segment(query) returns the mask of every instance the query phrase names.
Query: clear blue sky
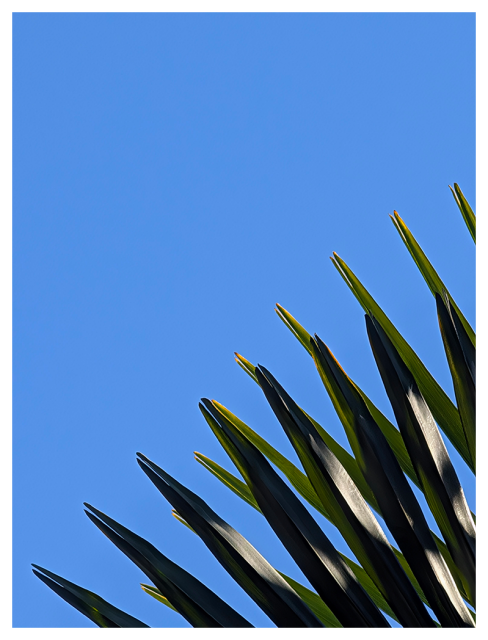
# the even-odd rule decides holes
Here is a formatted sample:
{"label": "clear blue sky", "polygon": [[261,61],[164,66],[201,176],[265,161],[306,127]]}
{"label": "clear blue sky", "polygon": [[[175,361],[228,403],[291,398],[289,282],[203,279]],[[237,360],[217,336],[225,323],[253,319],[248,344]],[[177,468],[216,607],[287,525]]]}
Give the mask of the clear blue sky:
{"label": "clear blue sky", "polygon": [[[390,417],[391,412],[369,348],[362,311],[328,259],[335,250],[362,280],[452,398],[453,393],[437,325],[435,303],[387,215],[396,209],[411,229],[469,320],[475,322],[475,249],[447,186],[457,181],[475,207],[475,14],[14,14],[13,27],[14,450],[13,455],[14,627],[80,627],[93,625],[34,578],[29,563],[35,562],[93,591],[152,626],[188,626],[182,618],[143,593],[138,584],[147,580],[84,516],[82,504],[85,500],[146,538],[222,596],[258,627],[272,624],[229,577],[196,536],[172,518],[170,507],[136,465],[135,452],[141,451],[205,499],[225,519],[251,541],[275,567],[301,580],[301,575],[261,516],[224,488],[192,459],[194,449],[234,470],[197,409],[200,397],[216,398],[295,461],[293,451],[258,387],[233,361],[233,351],[267,367],[305,409],[343,444],[347,442],[311,360],[273,312],[276,301],[327,343],[346,370]],[[474,481],[461,463],[458,467],[470,505],[474,508]],[[324,520],[316,516],[341,550],[344,546]]]}

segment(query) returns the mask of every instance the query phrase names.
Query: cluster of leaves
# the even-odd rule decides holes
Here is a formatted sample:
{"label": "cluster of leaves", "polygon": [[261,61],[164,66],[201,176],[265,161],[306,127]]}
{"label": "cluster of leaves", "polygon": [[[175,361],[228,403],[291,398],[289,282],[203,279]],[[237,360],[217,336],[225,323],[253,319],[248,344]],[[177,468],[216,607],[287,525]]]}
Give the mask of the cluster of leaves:
{"label": "cluster of leaves", "polygon": [[[239,472],[242,480],[199,452],[195,459],[238,496],[263,515],[314,589],[308,588],[273,568],[262,555],[202,500],[141,453],[136,454],[142,470],[171,505],[176,518],[195,532],[225,569],[278,627],[390,627],[385,614],[405,627],[473,627],[475,619],[475,516],[471,513],[438,428],[442,430],[474,474],[475,470],[475,334],[402,219],[395,211],[392,220],[436,300],[438,320],[456,396],[455,406],[345,262],[334,253],[333,263],[365,311],[366,326],[370,344],[399,428],[392,424],[341,367],[330,350],[317,335],[312,336],[279,304],[276,313],[310,354],[344,428],[353,453],[349,453],[296,404],[270,372],[236,353],[236,362],[257,382],[301,461],[304,473],[217,401],[201,400],[200,409],[206,421]],[[163,555],[156,547],[87,503],[86,515],[153,583],[141,585],[148,594],[180,613],[193,627],[252,627],[250,623],[197,579]],[[147,626],[94,594],[34,564],[34,573],[59,595],[101,627],[143,627]],[[338,528],[358,562],[337,551],[296,494]],[[475,216],[456,183],[452,192],[475,241]],[[421,491],[443,537],[431,531],[409,481]],[[398,547],[389,542],[374,513],[381,515]],[[274,467],[288,479],[286,484]]]}

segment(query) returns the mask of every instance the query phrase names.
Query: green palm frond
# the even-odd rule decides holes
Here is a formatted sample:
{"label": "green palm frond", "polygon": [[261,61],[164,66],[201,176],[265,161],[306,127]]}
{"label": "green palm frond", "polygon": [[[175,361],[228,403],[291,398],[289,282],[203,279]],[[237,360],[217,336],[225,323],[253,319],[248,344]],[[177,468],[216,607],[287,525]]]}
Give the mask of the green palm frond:
{"label": "green palm frond", "polygon": [[[208,425],[238,471],[238,476],[203,454],[195,452],[196,461],[241,501],[262,515],[309,582],[309,587],[273,567],[243,536],[220,517],[204,500],[144,455],[137,453],[140,468],[171,506],[173,516],[195,534],[243,590],[278,627],[389,627],[391,619],[405,627],[475,627],[475,517],[468,506],[458,477],[442,438],[441,429],[474,473],[476,454],[475,333],[403,220],[395,211],[391,220],[435,298],[439,325],[457,403],[456,407],[344,260],[334,253],[333,264],[365,311],[367,336],[397,424],[390,422],[341,366],[330,349],[316,334],[310,335],[288,311],[278,304],[275,312],[311,356],[353,452],[349,453],[295,401],[265,367],[253,364],[236,352],[235,361],[258,385],[300,461],[301,469],[217,400],[202,399],[199,407]],[[190,573],[167,558],[157,548],[104,513],[87,504],[86,513],[95,526],[143,572],[152,584],[140,584],[145,593],[181,615],[193,627],[253,627],[246,619]],[[34,564],[34,575],[99,627],[144,627],[148,626],[92,593]],[[451,191],[474,240],[476,219],[457,183]],[[349,552],[338,553],[325,531],[332,525],[343,536]],[[319,524],[301,501],[326,519]],[[434,519],[442,536],[429,529],[428,518]],[[421,506],[414,492],[418,489],[428,508]],[[384,522],[394,542],[390,542],[380,522]]]}

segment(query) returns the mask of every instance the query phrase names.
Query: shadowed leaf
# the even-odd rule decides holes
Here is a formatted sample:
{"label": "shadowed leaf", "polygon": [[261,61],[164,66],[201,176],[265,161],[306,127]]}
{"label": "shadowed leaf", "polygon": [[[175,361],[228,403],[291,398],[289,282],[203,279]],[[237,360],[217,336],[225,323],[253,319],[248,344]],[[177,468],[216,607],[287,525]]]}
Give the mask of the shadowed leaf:
{"label": "shadowed leaf", "polygon": [[[368,594],[375,604],[388,615],[397,621],[396,616],[374,584],[362,567],[346,556],[340,553],[340,555],[353,572],[363,588]],[[260,509],[246,483],[234,476],[229,472],[225,470],[225,474],[221,475],[218,470],[223,468],[212,461],[212,470],[209,466],[205,466],[212,474],[237,495],[244,500],[257,511],[262,514]],[[421,598],[428,604],[426,599],[412,574],[412,578],[415,582],[415,584]],[[173,511],[173,515],[183,524],[191,529],[187,523]],[[284,578],[289,581],[286,575],[282,574]],[[406,561],[402,558],[407,568]]]}
{"label": "shadowed leaf", "polygon": [[85,511],[90,520],[126,555],[140,568],[179,613],[194,627],[252,627],[249,623],[213,592],[190,574],[167,558],[148,542],[92,506],[85,504],[93,513]]}
{"label": "shadowed leaf", "polygon": [[319,497],[354,554],[380,591],[395,613],[401,624],[405,626],[435,626],[411,583],[398,562],[382,530],[361,494],[341,464],[323,441],[312,423],[303,416],[296,404],[267,370],[259,365],[256,370],[256,374],[267,399],[295,449]]}
{"label": "shadowed leaf", "polygon": [[432,415],[412,375],[379,323],[373,318],[368,326],[368,334],[375,359],[392,406],[405,443],[423,486],[427,502],[442,534],[453,559],[457,567],[470,602],[475,605],[475,526],[465,499],[464,494]]}
{"label": "shadowed leaf", "polygon": [[248,541],[222,519],[201,499],[144,456],[138,452],[140,466],[156,487],[198,535],[221,564],[236,581],[277,626],[300,627],[308,626],[312,627],[323,626],[278,573]]}
{"label": "shadowed leaf", "polygon": [[[315,339],[319,355],[330,366],[343,395],[351,410],[353,417],[353,426],[359,448],[357,457],[367,481],[377,497],[381,515],[404,555],[442,626],[454,627],[473,626],[472,620],[452,577],[437,547],[421,509],[385,437],[373,419],[360,395],[352,384],[342,375],[327,349],[316,335]],[[367,323],[371,322],[367,316]]]}
{"label": "shadowed leaf", "polygon": [[[307,477],[283,456],[274,449],[263,439],[238,418],[222,405],[212,400],[215,407],[219,410],[270,460],[282,471],[301,495],[326,517],[323,507]],[[361,471],[355,459],[319,424],[301,408],[301,410],[314,425],[322,438],[344,466],[368,502],[375,508],[376,500],[363,476]],[[236,353],[236,359],[255,381],[259,384],[254,372],[256,367]]]}
{"label": "shadowed leaf", "polygon": [[293,493],[273,469],[263,454],[228,420],[219,413],[210,401],[203,399],[202,412],[208,411],[217,422],[223,433],[223,437],[229,439],[239,461],[245,480],[268,522],[318,594],[332,611],[343,626],[390,626],[359,584],[354,575],[312,517]]}
{"label": "shadowed leaf", "polygon": [[475,376],[475,350],[469,339],[461,320],[452,306],[446,294],[442,296],[436,293],[436,301],[439,324],[453,383],[459,411],[474,468],[476,468],[476,399]]}
{"label": "shadowed leaf", "polygon": [[113,606],[96,594],[81,587],[37,565],[33,564],[33,571],[35,575],[63,599],[83,614],[100,627],[139,628],[148,626],[134,617]]}

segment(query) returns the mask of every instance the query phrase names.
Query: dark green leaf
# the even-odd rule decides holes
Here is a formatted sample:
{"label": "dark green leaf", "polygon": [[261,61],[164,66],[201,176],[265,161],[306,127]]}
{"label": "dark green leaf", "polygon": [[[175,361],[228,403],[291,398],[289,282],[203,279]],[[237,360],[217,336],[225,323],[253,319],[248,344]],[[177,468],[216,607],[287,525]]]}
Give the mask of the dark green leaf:
{"label": "dark green leaf", "polygon": [[[371,402],[366,399],[361,391],[346,374],[328,347],[324,345],[328,355],[328,359],[313,357],[320,376],[340,418],[357,462],[359,453],[359,447],[355,433],[353,414],[342,392],[341,387],[328,362],[331,361],[336,371],[340,372],[340,378],[346,384],[352,385],[365,403],[372,415],[374,415],[401,467],[416,485],[420,486],[419,482],[400,433]],[[366,500],[376,509],[377,505],[376,498],[370,501],[368,493],[362,491],[362,486],[355,482]]]}
{"label": "dark green leaf", "polygon": [[413,376],[379,323],[373,318],[370,323],[376,331],[367,330],[375,359],[410,456],[416,468],[417,474],[422,483],[426,499],[463,581],[463,585],[471,603],[475,605],[475,526],[465,499],[464,494],[432,415],[419,389]]}
{"label": "dark green leaf", "polygon": [[[212,461],[212,466],[204,466],[226,486],[260,513],[262,513],[249,488],[244,482]],[[343,554],[340,554],[342,558],[354,573],[363,588],[377,606],[391,617],[396,620],[396,616],[372,581],[362,567]],[[426,599],[422,592],[402,555],[394,549],[400,562],[405,564],[404,568],[411,579],[415,582],[414,586],[425,603],[428,604]],[[177,519],[188,527],[190,526],[180,517],[177,514],[173,513]],[[222,469],[225,473],[222,474],[218,471]],[[287,575],[282,576],[288,581]],[[210,459],[202,456],[206,460]]]}
{"label": "dark green leaf", "polygon": [[[342,627],[336,617],[319,596],[314,592],[294,580],[280,571],[278,572],[300,597],[321,622],[327,627]],[[353,571],[361,570],[361,567],[340,554],[347,563],[354,566]],[[195,533],[184,519],[176,514],[177,519],[183,524],[189,528]],[[263,514],[252,496],[253,505],[258,512]],[[250,492],[246,484],[232,476],[236,482],[241,484]],[[382,599],[374,584],[373,591]],[[385,613],[392,613],[387,604]],[[219,475],[215,475],[220,479]]]}
{"label": "dark green leaf", "polygon": [[395,613],[402,626],[435,626],[411,583],[398,562],[381,528],[361,494],[342,465],[323,441],[312,423],[303,416],[296,404],[272,376],[264,367],[258,366],[256,374],[267,399],[300,458],[307,474],[323,504],[356,557],[378,588]]}
{"label": "dark green leaf", "polygon": [[436,301],[439,324],[446,354],[451,373],[457,402],[474,469],[476,468],[476,400],[475,377],[475,350],[455,309],[451,306],[449,298],[444,294],[444,301],[440,295],[436,293]]}
{"label": "dark green leaf", "polygon": [[[324,516],[329,517],[313,488],[307,476],[285,457],[270,445],[247,425],[222,405],[216,401],[212,401],[213,406],[228,420],[274,464],[283,472],[297,492],[301,495]],[[229,449],[228,440],[222,439],[220,427],[215,428],[215,423],[208,419],[208,415],[204,413],[204,416],[216,436],[241,473],[238,460],[233,454],[233,450]]]}
{"label": "dark green leaf", "polygon": [[[407,452],[400,433],[372,402],[357,384],[353,382],[341,367],[342,373],[356,388],[362,397],[372,415],[387,439],[403,470],[417,486],[421,487]],[[315,362],[320,376],[344,428],[352,449],[355,454],[357,449],[351,421],[351,413],[338,390],[333,377],[327,367],[322,367],[316,360]],[[294,335],[298,336],[301,343],[305,346],[305,341],[307,340],[307,350],[313,358],[313,354],[310,344],[311,336],[296,320],[291,314],[277,304],[279,316]],[[372,493],[367,486],[365,481],[357,481],[362,472],[351,473],[352,469],[338,456],[341,462],[349,473],[369,504],[376,508],[376,500],[371,498]],[[317,429],[328,446],[337,454],[324,437],[324,432],[322,428]]]}
{"label": "dark green leaf", "polygon": [[[328,517],[308,478],[281,454],[280,454],[263,439],[238,418],[222,405],[212,400],[214,406],[228,419],[272,462],[282,471],[301,495],[320,512],[327,518]],[[340,461],[363,494],[366,500],[375,508],[376,504],[376,499],[368,486],[356,461],[329,433],[309,415],[303,412],[314,425],[322,438]],[[255,381],[258,382],[254,372],[256,367],[236,353],[236,359]],[[401,439],[400,434],[395,430]]]}
{"label": "dark green leaf", "polygon": [[286,581],[297,593],[315,615],[319,618],[326,628],[341,628],[342,626],[328,606],[324,602],[316,593],[300,584],[300,583],[281,572],[279,572],[280,574]]}
{"label": "dark green leaf", "polygon": [[[452,577],[437,547],[421,509],[407,480],[383,433],[373,419],[360,395],[352,384],[342,376],[322,341],[316,335],[315,339],[320,355],[331,369],[353,415],[353,427],[356,435],[359,451],[356,457],[370,486],[377,497],[381,515],[403,553],[405,558],[418,580],[429,603],[442,626],[454,627],[473,626],[472,620]],[[369,334],[371,320],[366,316]]]}
{"label": "dark green leaf", "polygon": [[193,576],[161,554],[155,547],[94,507],[86,504],[87,508],[91,510],[95,515],[85,511],[92,522],[126,555],[141,569],[180,614],[194,627],[252,627],[249,623],[225,602]]}
{"label": "dark green leaf", "polygon": [[195,452],[195,459],[216,477],[226,486],[251,506],[260,511],[260,510],[248,486],[243,482],[239,480],[229,472],[219,465],[200,453]]}
{"label": "dark green leaf", "polygon": [[81,587],[37,565],[33,564],[34,570],[34,574],[62,598],[100,627],[139,628],[148,626],[132,616],[115,607],[96,594]]}
{"label": "dark green leaf", "polygon": [[298,499],[273,469],[267,460],[248,439],[216,410],[210,401],[203,399],[202,413],[207,410],[218,423],[223,432],[223,436],[229,439],[236,452],[247,484],[266,519],[311,584],[343,626],[389,626],[385,619],[360,585],[354,575],[312,517]]}
{"label": "dark green leaf", "polygon": [[[307,477],[293,465],[296,472],[290,473],[289,467],[283,463],[282,456],[274,450],[264,441],[247,426],[223,406],[213,400],[213,405],[219,410],[238,428],[284,473],[299,493],[318,511],[334,524],[321,503]],[[337,365],[337,369],[345,379],[353,385],[361,396],[373,418],[380,427],[395,455],[402,469],[422,491],[422,486],[417,477],[400,433],[385,417],[353,381],[345,373],[328,348],[323,345]],[[323,434],[329,435],[307,413],[300,409],[315,427],[325,442],[344,466],[365,499],[375,510],[379,509],[376,500],[354,458],[354,465],[350,465],[348,459],[340,457]],[[346,420],[351,420],[351,415],[329,368],[322,365],[316,359],[316,366],[327,381],[326,388],[334,393],[334,404],[345,426]],[[444,542],[435,533],[431,533],[451,573],[462,596],[469,601],[459,573]],[[423,602],[428,605],[426,597],[401,552],[393,547],[393,551]],[[240,355],[236,354],[238,358],[242,360],[241,365],[257,383],[255,367]],[[368,592],[372,598],[382,597],[377,589],[375,593]],[[345,432],[354,434],[350,423]],[[220,438],[219,429],[215,430],[210,424],[216,436]],[[238,466],[231,453],[227,451],[234,463]],[[383,608],[389,616],[392,613]],[[287,316],[296,322],[290,314]]]}
{"label": "dark green leaf", "polygon": [[294,627],[322,627],[320,622],[277,572],[248,541],[217,515],[202,499],[182,485],[143,455],[138,452],[140,466],[156,487],[193,529],[217,559],[235,580],[277,626]]}

